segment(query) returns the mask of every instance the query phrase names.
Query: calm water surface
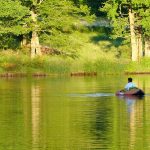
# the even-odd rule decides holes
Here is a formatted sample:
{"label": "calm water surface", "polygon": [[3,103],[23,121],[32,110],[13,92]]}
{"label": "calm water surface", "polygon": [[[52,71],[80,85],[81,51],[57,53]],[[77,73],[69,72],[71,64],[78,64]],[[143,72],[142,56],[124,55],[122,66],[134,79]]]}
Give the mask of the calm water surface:
{"label": "calm water surface", "polygon": [[135,83],[146,92],[146,96],[142,99],[138,99],[134,97],[117,97],[114,95],[115,91],[123,88],[127,81],[128,76],[101,76],[97,77],[65,77],[54,77],[30,79],[25,78],[19,79],[10,79],[0,78],[0,150],[102,150],[150,150],[150,76],[133,76]]}

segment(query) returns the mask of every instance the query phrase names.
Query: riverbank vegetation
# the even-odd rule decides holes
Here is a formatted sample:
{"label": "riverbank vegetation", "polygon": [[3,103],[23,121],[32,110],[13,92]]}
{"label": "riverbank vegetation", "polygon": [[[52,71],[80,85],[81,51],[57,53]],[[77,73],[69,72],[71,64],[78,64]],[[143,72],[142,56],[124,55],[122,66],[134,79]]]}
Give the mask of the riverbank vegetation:
{"label": "riverbank vegetation", "polygon": [[[36,58],[31,59],[29,53],[29,49],[25,49],[7,50],[2,50],[0,53],[0,71],[1,73],[6,72],[17,72],[32,73],[36,72],[55,73],[63,74],[68,73],[66,74],[73,72],[86,72],[109,73],[116,73],[123,72],[124,69],[129,60],[127,55],[125,60],[124,58],[126,54],[127,53],[121,53],[118,51],[124,48],[124,49],[129,50],[127,46],[126,45],[118,46],[120,47],[111,46],[112,42],[113,41],[110,41],[104,40],[104,37],[99,37],[96,32],[87,32],[87,30],[84,34],[84,32],[77,32],[71,35],[70,39],[71,38],[75,39],[75,45],[69,46],[76,50],[75,52],[68,52],[69,56],[64,53],[64,55],[47,55],[47,54],[40,56],[34,57]],[[102,39],[102,41],[97,41],[97,38]],[[69,48],[67,44],[64,48],[65,49]],[[96,38],[96,40],[92,41],[93,39],[91,38]],[[122,62],[119,61],[122,60]],[[74,38],[77,37],[79,38]]]}
{"label": "riverbank vegetation", "polygon": [[18,72],[31,74],[38,72],[43,72],[49,74],[68,74],[72,72],[96,72],[100,74],[106,73],[107,74],[118,74],[128,72],[146,72],[150,71],[149,67],[150,63],[149,55],[150,48],[149,37],[150,33],[148,20],[150,22],[149,11],[150,1],[141,2],[137,0],[133,2],[124,1],[120,3],[119,1],[114,2],[111,0],[104,0],[100,2],[97,0],[94,1],[90,0],[69,0],[65,1],[53,0],[40,0],[36,1],[30,0],[23,0],[17,1],[7,0],[0,2],[1,11],[0,16],[1,20],[0,25],[0,73],[10,72],[14,73]]}

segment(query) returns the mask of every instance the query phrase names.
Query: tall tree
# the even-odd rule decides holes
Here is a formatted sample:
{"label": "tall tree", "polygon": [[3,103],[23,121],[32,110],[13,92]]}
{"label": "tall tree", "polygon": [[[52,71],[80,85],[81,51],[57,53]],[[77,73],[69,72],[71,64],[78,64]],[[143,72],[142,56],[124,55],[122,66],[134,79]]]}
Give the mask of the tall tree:
{"label": "tall tree", "polygon": [[148,0],[144,1],[138,0],[108,0],[105,4],[103,10],[106,11],[108,16],[112,21],[113,26],[115,33],[119,33],[119,36],[126,36],[128,32],[129,31],[131,39],[132,58],[133,61],[137,61],[143,54],[142,49],[142,39],[144,36],[144,39],[149,39],[149,31],[150,25],[145,21],[148,20],[150,21],[149,14],[148,16],[149,12],[150,1]]}
{"label": "tall tree", "polygon": [[[39,38],[40,34],[48,34],[49,36],[56,31],[62,32],[66,32],[66,30],[72,30],[72,28],[74,24],[80,22],[82,18],[83,19],[89,20],[91,18],[90,15],[88,7],[86,6],[80,5],[82,6],[76,7],[71,1],[67,0],[15,0],[8,0],[4,1],[0,1],[0,6],[2,11],[0,13],[1,22],[0,23],[0,28],[2,29],[0,32],[6,34],[11,33],[15,35],[20,35],[31,34],[31,57],[35,57],[37,55],[41,55]],[[7,27],[4,25],[8,22]]]}

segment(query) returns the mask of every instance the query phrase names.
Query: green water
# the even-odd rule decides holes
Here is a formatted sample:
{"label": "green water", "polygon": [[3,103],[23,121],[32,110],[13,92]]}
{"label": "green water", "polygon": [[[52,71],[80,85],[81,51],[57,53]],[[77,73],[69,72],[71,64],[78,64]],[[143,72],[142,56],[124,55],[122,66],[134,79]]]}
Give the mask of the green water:
{"label": "green water", "polygon": [[54,77],[30,79],[26,78],[12,78],[8,79],[4,78],[0,78],[0,150],[102,150],[150,150],[150,80],[149,76],[133,76],[135,83],[146,92],[146,96],[142,99],[128,98],[120,98],[115,96],[114,93],[119,89],[123,88],[127,81],[127,76],[101,76],[97,77]]}

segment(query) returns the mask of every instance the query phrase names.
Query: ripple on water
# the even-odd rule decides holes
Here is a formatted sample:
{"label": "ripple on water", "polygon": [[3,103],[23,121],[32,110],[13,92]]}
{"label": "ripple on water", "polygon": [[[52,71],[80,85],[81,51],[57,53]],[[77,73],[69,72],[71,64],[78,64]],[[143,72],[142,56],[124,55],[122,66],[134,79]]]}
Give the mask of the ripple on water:
{"label": "ripple on water", "polygon": [[75,94],[69,94],[70,97],[111,97],[116,95],[113,93],[91,93],[83,94],[79,94],[73,93]]}

